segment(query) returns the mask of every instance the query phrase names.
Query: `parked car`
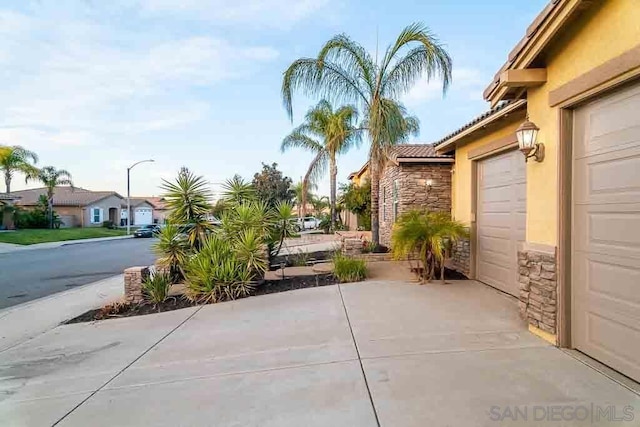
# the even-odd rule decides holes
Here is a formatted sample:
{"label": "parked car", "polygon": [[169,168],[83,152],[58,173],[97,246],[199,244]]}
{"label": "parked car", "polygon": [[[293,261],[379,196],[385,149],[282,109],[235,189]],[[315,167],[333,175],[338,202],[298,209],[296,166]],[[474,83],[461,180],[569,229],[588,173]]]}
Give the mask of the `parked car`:
{"label": "parked car", "polygon": [[156,224],[151,224],[147,225],[143,225],[133,233],[134,238],[148,238],[152,237],[160,231],[160,227]]}
{"label": "parked car", "polygon": [[303,221],[302,219],[298,218],[298,225],[301,231],[302,230],[308,230],[315,229],[319,228],[320,220],[312,216],[306,216]]}

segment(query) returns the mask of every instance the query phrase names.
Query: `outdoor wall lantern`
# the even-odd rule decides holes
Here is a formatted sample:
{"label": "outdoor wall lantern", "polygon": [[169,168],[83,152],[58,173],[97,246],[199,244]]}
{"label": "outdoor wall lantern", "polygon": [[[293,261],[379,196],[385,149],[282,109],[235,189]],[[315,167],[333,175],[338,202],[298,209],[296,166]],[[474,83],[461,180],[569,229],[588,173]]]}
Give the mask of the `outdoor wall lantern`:
{"label": "outdoor wall lantern", "polygon": [[525,155],[525,163],[529,158],[534,157],[536,161],[541,162],[544,160],[544,152],[545,148],[543,143],[537,143],[537,139],[539,128],[532,122],[528,120],[528,115],[526,121],[522,123],[516,131],[516,135],[518,142],[520,151]]}
{"label": "outdoor wall lantern", "polygon": [[425,183],[427,190],[431,190],[433,184],[433,180],[431,179],[426,179]]}

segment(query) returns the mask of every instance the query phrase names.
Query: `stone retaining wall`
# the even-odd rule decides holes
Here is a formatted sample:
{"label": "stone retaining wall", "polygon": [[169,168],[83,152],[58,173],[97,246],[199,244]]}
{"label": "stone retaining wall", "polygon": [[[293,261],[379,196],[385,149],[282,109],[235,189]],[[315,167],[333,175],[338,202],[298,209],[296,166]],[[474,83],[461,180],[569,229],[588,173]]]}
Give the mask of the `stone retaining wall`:
{"label": "stone retaining wall", "polygon": [[520,315],[527,320],[529,324],[553,335],[557,335],[557,309],[558,305],[557,288],[557,258],[555,249],[538,249],[525,245],[518,253],[520,291],[519,296]]}

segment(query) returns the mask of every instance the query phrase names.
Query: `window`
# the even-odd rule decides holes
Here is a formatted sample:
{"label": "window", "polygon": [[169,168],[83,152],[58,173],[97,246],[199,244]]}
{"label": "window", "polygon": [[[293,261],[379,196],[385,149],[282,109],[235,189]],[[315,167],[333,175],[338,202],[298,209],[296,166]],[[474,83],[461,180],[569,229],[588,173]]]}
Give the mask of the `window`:
{"label": "window", "polygon": [[394,223],[397,219],[398,215],[398,206],[399,202],[398,197],[398,190],[399,184],[398,180],[394,180],[393,183],[392,204],[393,202],[393,219]]}
{"label": "window", "polygon": [[94,223],[101,223],[102,218],[101,217],[101,209],[99,208],[92,208],[91,211],[91,222]]}
{"label": "window", "polygon": [[382,187],[383,198],[382,203],[383,217],[383,221],[386,221],[387,219],[387,215],[386,196],[386,187]]}

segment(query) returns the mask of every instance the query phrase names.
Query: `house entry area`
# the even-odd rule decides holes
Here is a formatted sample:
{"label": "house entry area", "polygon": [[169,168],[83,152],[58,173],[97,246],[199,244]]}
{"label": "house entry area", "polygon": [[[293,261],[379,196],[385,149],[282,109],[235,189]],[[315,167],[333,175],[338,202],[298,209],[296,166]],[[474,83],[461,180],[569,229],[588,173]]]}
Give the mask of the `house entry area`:
{"label": "house entry area", "polygon": [[518,245],[525,240],[526,218],[526,182],[525,163],[522,155],[517,149],[478,161],[477,168],[477,238],[476,279],[517,297],[519,291],[518,280]]}
{"label": "house entry area", "polygon": [[573,122],[571,255],[571,335],[573,347],[640,382],[640,113],[640,83],[580,107],[574,111]]}

